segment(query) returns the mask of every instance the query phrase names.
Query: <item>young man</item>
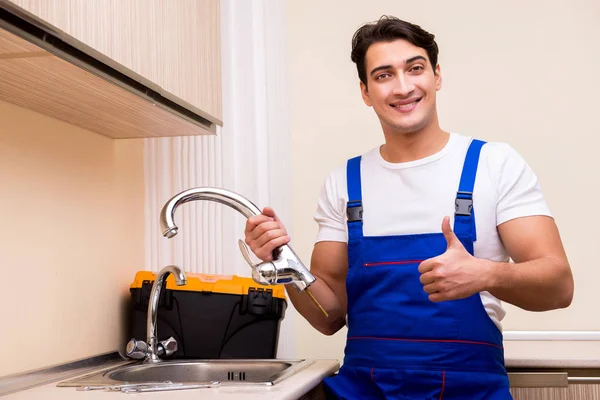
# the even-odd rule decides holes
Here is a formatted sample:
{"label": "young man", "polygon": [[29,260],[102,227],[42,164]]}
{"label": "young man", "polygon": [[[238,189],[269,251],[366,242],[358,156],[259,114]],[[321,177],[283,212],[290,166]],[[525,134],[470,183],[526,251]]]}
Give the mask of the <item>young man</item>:
{"label": "young man", "polygon": [[[534,173],[517,153],[506,144],[484,142],[440,129],[436,107],[436,92],[442,88],[442,78],[437,60],[438,48],[433,36],[416,25],[391,17],[382,17],[377,23],[363,25],[355,34],[352,43],[352,60],[356,63],[364,102],[374,110],[380,120],[385,144],[347,162],[329,175],[320,195],[315,219],[320,227],[311,262],[311,271],[317,279],[310,290],[330,315],[327,319],[307,296],[291,288],[288,293],[296,309],[318,330],[329,336],[348,324],[344,363],[338,374],[326,380],[327,392],[336,399],[510,399],[502,345],[501,322],[504,315],[501,300],[527,310],[540,311],[568,307],[573,297],[573,278],[555,222],[551,216]],[[283,225],[271,208],[265,208],[262,215],[249,218],[245,230],[247,244],[260,259],[270,261],[272,250],[290,241]]]}

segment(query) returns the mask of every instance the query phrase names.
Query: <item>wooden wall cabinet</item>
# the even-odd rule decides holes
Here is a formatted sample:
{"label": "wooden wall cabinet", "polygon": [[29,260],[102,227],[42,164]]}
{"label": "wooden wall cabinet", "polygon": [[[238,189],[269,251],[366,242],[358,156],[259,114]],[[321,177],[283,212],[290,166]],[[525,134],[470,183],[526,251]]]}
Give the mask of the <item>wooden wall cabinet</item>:
{"label": "wooden wall cabinet", "polygon": [[[30,18],[53,29],[68,38],[72,38],[90,48],[116,65],[124,67],[124,71],[136,73],[138,81],[145,81],[165,98],[216,125],[222,125],[221,73],[220,22],[219,0],[4,0],[0,0],[0,5],[15,5]],[[13,59],[19,56],[5,54],[4,59]]]}

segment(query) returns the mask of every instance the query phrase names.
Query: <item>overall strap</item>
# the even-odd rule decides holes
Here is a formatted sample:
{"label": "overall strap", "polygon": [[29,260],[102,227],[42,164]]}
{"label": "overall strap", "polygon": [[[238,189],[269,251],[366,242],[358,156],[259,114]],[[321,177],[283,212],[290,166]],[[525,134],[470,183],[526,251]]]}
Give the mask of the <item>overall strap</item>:
{"label": "overall strap", "polygon": [[471,237],[474,242],[476,238],[475,218],[473,206],[473,192],[477,170],[481,148],[486,142],[474,139],[471,143],[467,152],[464,163],[459,186],[455,202],[455,210],[454,231],[457,236],[464,236]]}
{"label": "overall strap", "polygon": [[361,156],[358,156],[347,161],[347,178],[348,198],[349,200],[347,204],[348,230],[349,240],[360,238],[363,236],[363,224],[362,219],[363,211],[362,202],[361,179],[360,168]]}

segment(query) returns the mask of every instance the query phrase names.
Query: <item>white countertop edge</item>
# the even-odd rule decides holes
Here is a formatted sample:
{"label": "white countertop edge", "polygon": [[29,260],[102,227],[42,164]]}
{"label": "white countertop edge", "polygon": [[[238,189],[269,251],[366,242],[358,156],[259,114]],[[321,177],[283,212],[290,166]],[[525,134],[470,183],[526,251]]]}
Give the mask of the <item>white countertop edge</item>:
{"label": "white countertop edge", "polygon": [[199,398],[206,399],[232,400],[253,398],[262,399],[296,400],[318,385],[325,377],[330,376],[338,370],[340,365],[338,360],[318,359],[308,366],[293,376],[271,387],[243,386],[225,386],[221,387],[159,392],[150,392],[138,394],[126,394],[118,392],[92,391],[78,391],[73,387],[57,387],[55,382],[4,396],[1,399],[20,400],[36,400],[40,399],[55,400],[74,400],[105,399],[125,400],[137,398],[169,400],[195,400]]}
{"label": "white countertop edge", "polygon": [[505,359],[505,367],[510,370],[510,368],[530,368],[534,369],[539,368],[581,368],[585,369],[594,368],[592,369],[600,368],[600,359]]}
{"label": "white countertop edge", "polygon": [[[283,400],[296,400],[320,384],[324,378],[332,375],[339,369],[340,365],[337,360],[317,360],[314,362],[320,362],[321,367],[317,375],[316,371],[312,373],[307,370],[305,375],[301,377],[299,376],[303,371],[300,372],[288,380],[290,380],[297,378],[298,382],[293,391],[286,393],[286,397],[280,398]],[[294,383],[290,381],[290,385]]]}

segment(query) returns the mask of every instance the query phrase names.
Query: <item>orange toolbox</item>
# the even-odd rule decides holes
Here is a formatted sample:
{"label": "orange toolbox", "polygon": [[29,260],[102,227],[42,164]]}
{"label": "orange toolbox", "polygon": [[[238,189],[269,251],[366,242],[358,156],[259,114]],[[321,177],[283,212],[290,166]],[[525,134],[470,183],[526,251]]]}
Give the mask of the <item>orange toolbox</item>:
{"label": "orange toolbox", "polygon": [[[263,286],[251,279],[234,275],[230,276],[186,273],[188,283],[183,286],[176,286],[173,276],[169,274],[161,293],[157,316],[157,330],[159,342],[172,336],[177,340],[178,349],[171,358],[192,359],[271,359],[276,357],[280,323],[284,317],[287,304],[283,285]],[[131,299],[131,337],[146,341],[146,319],[151,287],[157,275],[149,271],[138,271],[130,287]]]}

